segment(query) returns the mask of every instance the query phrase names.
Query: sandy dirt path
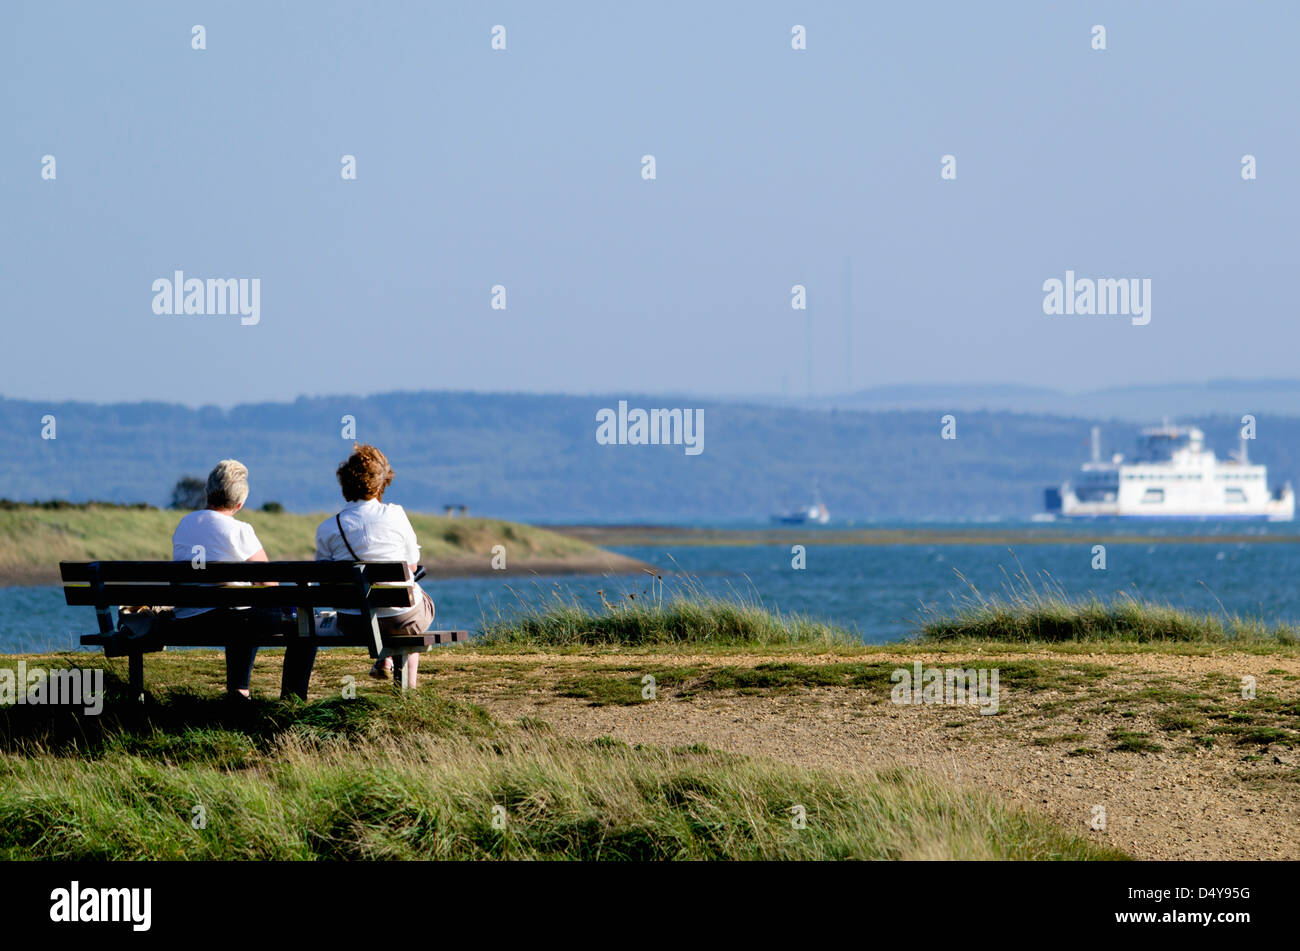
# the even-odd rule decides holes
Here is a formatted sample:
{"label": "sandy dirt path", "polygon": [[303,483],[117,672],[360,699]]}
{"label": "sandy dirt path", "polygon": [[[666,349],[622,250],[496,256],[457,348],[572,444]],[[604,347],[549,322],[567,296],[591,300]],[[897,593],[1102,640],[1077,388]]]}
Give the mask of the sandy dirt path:
{"label": "sandy dirt path", "polygon": [[[1289,738],[1300,724],[1298,715],[1275,743],[1242,745],[1228,737],[1204,747],[1196,745],[1192,731],[1161,730],[1156,718],[1175,705],[1158,695],[1142,698],[1140,691],[1195,688],[1208,702],[1228,704],[1239,718],[1253,715],[1237,684],[1246,673],[1256,678],[1259,697],[1289,704],[1300,715],[1300,660],[1270,656],[1085,655],[1029,654],[981,659],[988,666],[1039,659],[1050,665],[1092,664],[1106,668],[1099,678],[1081,689],[1002,690],[999,716],[982,716],[977,706],[893,704],[878,691],[841,687],[806,687],[783,692],[712,691],[680,699],[667,690],[654,702],[603,706],[556,695],[555,685],[567,677],[602,672],[632,678],[638,670],[685,664],[698,669],[782,664],[876,663],[952,665],[952,658],[920,652],[914,655],[797,656],[665,654],[647,655],[463,655],[430,663],[430,684],[481,704],[499,718],[543,718],[561,735],[588,739],[602,736],[667,747],[705,744],[708,748],[833,769],[873,770],[900,763],[994,791],[1019,804],[1052,816],[1065,828],[1103,840],[1142,859],[1300,859],[1300,748]],[[1114,730],[1138,731],[1156,738],[1162,750],[1142,753],[1115,748]],[[1097,806],[1105,809],[1105,831],[1093,830]]]}

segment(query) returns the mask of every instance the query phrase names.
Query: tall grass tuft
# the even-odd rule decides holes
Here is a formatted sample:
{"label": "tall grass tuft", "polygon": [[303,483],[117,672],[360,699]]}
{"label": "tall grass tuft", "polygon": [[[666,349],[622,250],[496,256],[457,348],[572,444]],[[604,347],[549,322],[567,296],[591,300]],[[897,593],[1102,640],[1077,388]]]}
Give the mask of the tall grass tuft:
{"label": "tall grass tuft", "polygon": [[727,646],[858,645],[862,641],[856,633],[797,615],[784,615],[738,593],[729,599],[707,593],[693,580],[683,579],[677,592],[665,598],[660,587],[650,598],[624,595],[611,602],[601,591],[601,608],[592,610],[576,598],[557,591],[537,602],[518,598],[519,612],[509,615],[483,616],[481,644],[533,647],[674,645],[679,644]]}
{"label": "tall grass tuft", "polygon": [[1085,597],[1071,597],[1045,572],[1036,583],[1023,571],[1004,580],[1001,593],[986,596],[958,572],[968,590],[947,613],[926,605],[917,623],[922,640],[975,639],[1015,642],[1057,642],[1091,640],[1143,643],[1166,642],[1257,644],[1267,643],[1300,644],[1300,631],[1291,625],[1274,624],[1230,614],[1199,614],[1166,604],[1139,601],[1126,592],[1105,600],[1092,594]]}

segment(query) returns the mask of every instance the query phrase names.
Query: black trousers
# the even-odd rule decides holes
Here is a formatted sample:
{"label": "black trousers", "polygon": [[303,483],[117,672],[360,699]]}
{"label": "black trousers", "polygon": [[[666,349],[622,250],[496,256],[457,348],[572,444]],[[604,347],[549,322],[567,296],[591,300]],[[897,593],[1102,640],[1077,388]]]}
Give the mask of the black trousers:
{"label": "black trousers", "polygon": [[[174,620],[175,624],[188,631],[211,637],[215,643],[226,642],[226,692],[233,694],[248,689],[258,648],[252,641],[268,633],[277,634],[282,630],[282,615],[279,609],[253,608],[244,609],[216,608],[199,615]],[[317,650],[316,646],[302,644],[292,635],[285,638],[286,652],[282,674],[281,699],[294,695],[305,700]]]}

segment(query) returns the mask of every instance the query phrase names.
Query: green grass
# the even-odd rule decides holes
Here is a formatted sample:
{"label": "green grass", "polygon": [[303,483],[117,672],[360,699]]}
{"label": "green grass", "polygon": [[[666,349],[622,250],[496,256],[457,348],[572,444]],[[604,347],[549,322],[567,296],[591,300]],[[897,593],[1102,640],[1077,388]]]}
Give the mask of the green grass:
{"label": "green grass", "polygon": [[[774,661],[752,665],[684,666],[628,665],[585,672],[559,679],[554,691],[557,696],[587,700],[594,706],[634,705],[664,698],[688,699],[707,692],[732,692],[744,695],[788,694],[822,686],[858,689],[879,700],[888,699],[895,683],[891,676],[900,666],[895,662],[835,662],[812,664],[789,661]],[[944,661],[945,666],[964,670],[992,666],[999,670],[999,689],[1010,688],[1028,694],[1045,691],[1071,692],[1103,682],[1110,670],[1101,665],[1071,661],[967,659]],[[646,695],[644,676],[654,676],[656,689],[654,699]]]}
{"label": "green grass", "polygon": [[1067,743],[1078,742],[1086,739],[1086,735],[1079,733],[1067,733],[1061,735],[1038,737],[1032,741],[1035,746],[1049,746],[1061,743]]}
{"label": "green grass", "polygon": [[1156,713],[1155,720],[1160,730],[1168,732],[1178,732],[1196,730],[1203,722],[1197,717],[1175,710],[1176,711],[1161,711]]}
{"label": "green grass", "polygon": [[985,595],[967,580],[968,593],[955,601],[950,611],[942,612],[932,606],[925,609],[917,623],[922,639],[932,641],[962,640],[969,641],[989,640],[1008,643],[1121,642],[1144,644],[1171,642],[1245,646],[1300,645],[1300,629],[1236,615],[1199,614],[1163,604],[1140,601],[1125,593],[1109,599],[1069,596],[1046,575],[1036,584],[1023,572],[1014,578],[1008,577],[1000,594]]}
{"label": "green grass", "polygon": [[[413,695],[376,694],[304,704],[259,701],[233,713],[218,697],[173,689],[142,708],[123,702],[117,681],[100,719],[21,708],[0,709],[0,859],[344,859],[591,859],[595,860],[730,859],[1122,859],[1128,856],[980,793],[903,769],[880,772],[825,771],[717,752],[700,745],[664,750],[605,737],[590,741],[560,739],[540,720],[498,723],[476,707],[425,690]],[[792,827],[793,807],[806,812],[806,828]]]}
{"label": "green grass", "polygon": [[1163,747],[1153,741],[1149,734],[1144,732],[1119,729],[1112,729],[1108,734],[1108,738],[1116,744],[1111,748],[1115,751],[1144,753],[1161,751]]}
{"label": "green grass", "polygon": [[746,694],[786,693],[812,687],[835,686],[873,688],[882,696],[888,696],[894,664],[830,664],[814,665],[778,662],[748,666],[726,665],[705,670],[697,667],[627,667],[612,671],[593,672],[562,679],[556,687],[556,695],[588,700],[593,706],[614,705],[632,705],[653,701],[646,694],[643,678],[647,675],[654,677],[655,700],[671,696],[681,699],[688,699],[700,693],[730,691]]}
{"label": "green grass", "polygon": [[639,678],[613,676],[597,673],[591,673],[563,679],[557,684],[555,692],[558,696],[586,700],[593,706],[617,705],[628,706],[645,702]]}

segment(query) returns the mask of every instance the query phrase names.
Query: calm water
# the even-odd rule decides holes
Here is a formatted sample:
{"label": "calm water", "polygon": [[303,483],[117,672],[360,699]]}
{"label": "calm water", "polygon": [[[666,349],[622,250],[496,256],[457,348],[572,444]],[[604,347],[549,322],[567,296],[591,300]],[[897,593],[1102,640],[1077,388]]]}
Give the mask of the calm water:
{"label": "calm water", "polygon": [[[894,639],[909,632],[922,604],[945,605],[969,592],[959,573],[985,593],[1000,591],[1009,574],[1046,572],[1069,593],[1108,595],[1126,589],[1135,595],[1201,611],[1221,610],[1300,623],[1300,526],[1172,525],[996,526],[1005,533],[1052,531],[1052,544],[973,544],[883,546],[818,545],[827,529],[808,531],[805,570],[792,570],[789,546],[629,547],[615,550],[665,568],[665,592],[668,596],[688,582],[718,595],[740,595],[779,610],[834,621],[858,631],[867,642]],[[638,578],[578,577],[458,579],[425,583],[437,606],[437,627],[479,629],[484,616],[513,613],[520,602],[539,603],[558,594],[596,606],[600,597],[651,596],[649,581]],[[95,629],[92,609],[66,607],[59,587],[0,588],[0,653],[75,647],[75,634]],[[1286,542],[1179,543],[1179,535],[1248,534],[1284,535]],[[1136,543],[1107,545],[1107,570],[1091,568],[1094,536],[1130,534]]]}

